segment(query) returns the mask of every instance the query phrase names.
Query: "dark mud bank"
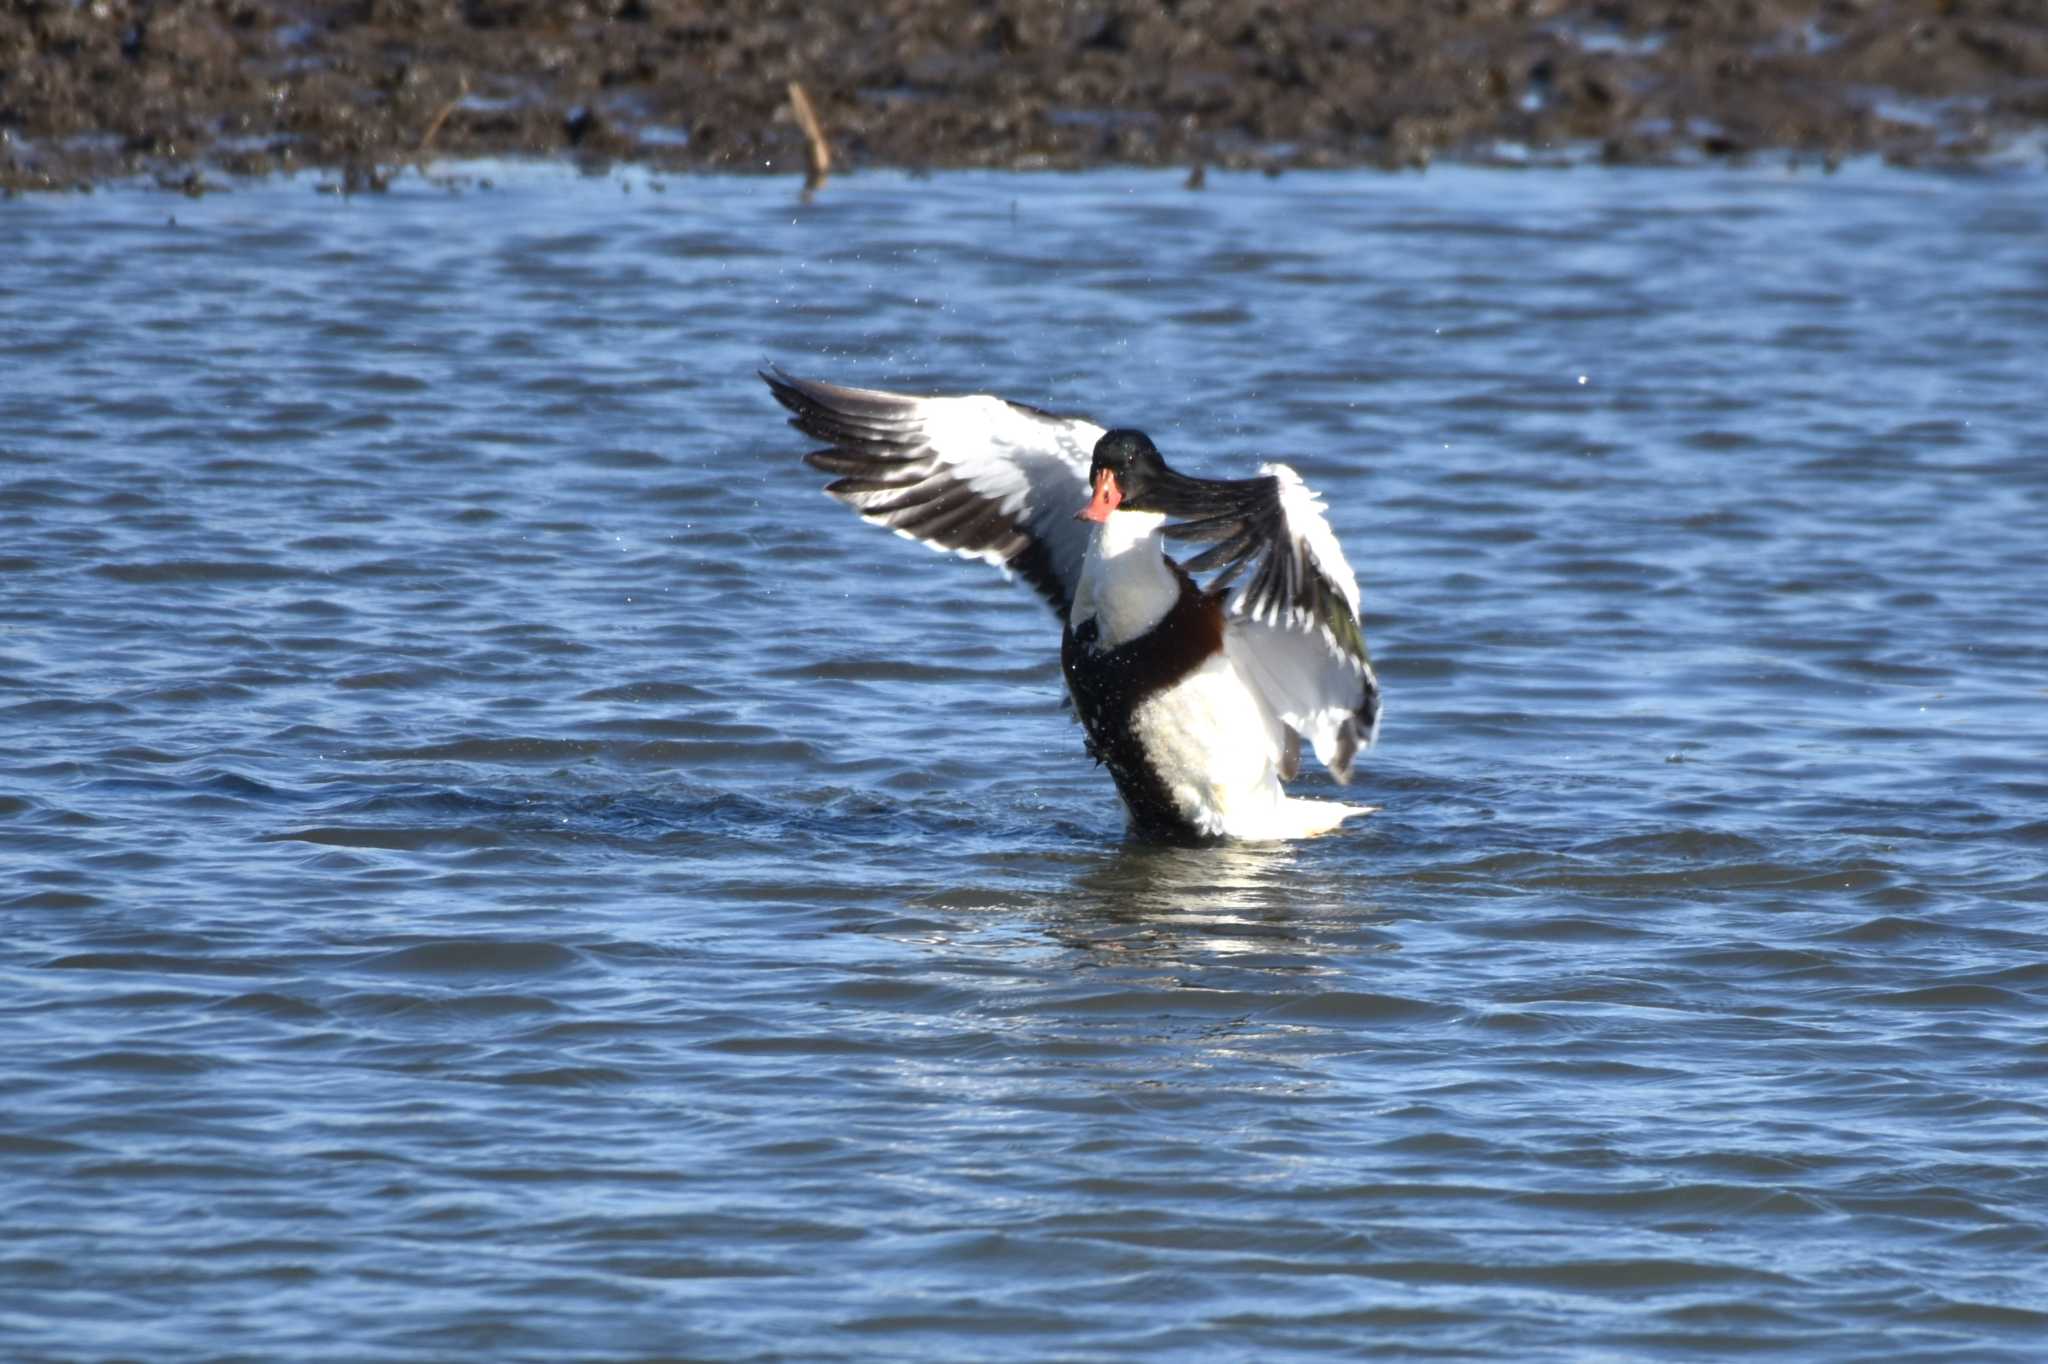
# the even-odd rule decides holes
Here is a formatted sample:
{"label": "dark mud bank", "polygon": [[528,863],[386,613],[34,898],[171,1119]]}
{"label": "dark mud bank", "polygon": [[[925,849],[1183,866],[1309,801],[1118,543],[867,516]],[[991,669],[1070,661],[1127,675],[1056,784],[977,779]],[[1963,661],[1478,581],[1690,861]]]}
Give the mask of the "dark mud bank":
{"label": "dark mud bank", "polygon": [[1384,0],[1294,6],[1231,0],[1113,4],[667,0],[368,0],[273,4],[247,0],[22,0],[0,11],[0,186],[60,189],[141,173],[196,190],[227,176],[319,167],[372,186],[396,167],[433,157],[566,154],[667,168],[797,172],[806,141],[789,108],[788,83],[807,88],[841,165],[1075,167],[1110,163],[1268,167],[1425,164],[1435,156],[1588,156],[1623,162],[1786,153],[1823,160],[1873,154],[1910,162],[1977,160],[1996,152],[2039,158],[2034,135],[2048,117],[2048,8],[2028,0],[1624,0],[1598,4]]}

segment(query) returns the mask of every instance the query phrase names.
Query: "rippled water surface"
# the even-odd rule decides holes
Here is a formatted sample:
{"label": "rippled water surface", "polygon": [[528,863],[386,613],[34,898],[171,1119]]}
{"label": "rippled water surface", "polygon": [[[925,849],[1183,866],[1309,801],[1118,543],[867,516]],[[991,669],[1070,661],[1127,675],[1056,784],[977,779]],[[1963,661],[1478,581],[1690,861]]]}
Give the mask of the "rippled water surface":
{"label": "rippled water surface", "polygon": [[[1869,168],[1842,173],[1487,171],[1241,178],[1129,174],[848,178],[805,208],[784,183],[498,172],[498,184],[341,199],[289,181],[191,201],[136,189],[0,204],[0,1339],[10,1358],[1260,1358],[1403,1355],[1504,1359],[2037,1358],[2048,1335],[2048,690],[2047,205],[2038,176],[1937,179]],[[990,390],[1149,429],[1184,468],[1223,476],[1283,456],[1321,490],[1361,577],[1388,701],[1385,737],[1354,788],[1386,808],[1353,832],[1296,846],[1167,852],[1126,845],[1114,795],[1061,706],[1055,622],[1022,587],[867,528],[826,500],[752,369],[772,359],[801,374],[921,390]]]}

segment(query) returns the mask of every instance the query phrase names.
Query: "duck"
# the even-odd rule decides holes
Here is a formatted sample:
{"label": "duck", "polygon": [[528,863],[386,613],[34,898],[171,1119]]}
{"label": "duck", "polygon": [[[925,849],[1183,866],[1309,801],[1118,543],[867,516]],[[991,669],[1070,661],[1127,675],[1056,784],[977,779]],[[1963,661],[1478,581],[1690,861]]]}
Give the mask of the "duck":
{"label": "duck", "polygon": [[[1357,581],[1327,520],[1325,503],[1285,463],[1262,463],[1255,478],[1209,479],[1176,472],[1148,435],[992,395],[921,396],[798,378],[773,365],[758,372],[797,430],[824,445],[804,456],[808,466],[833,477],[823,490],[868,522],[932,548],[991,564],[1035,590],[1061,619],[1061,669],[1087,753],[1106,769],[1128,814],[1128,832],[1139,841],[1186,845],[1294,840],[1328,833],[1376,806],[1290,795],[1284,784],[1299,777],[1304,740],[1337,784],[1349,785],[1357,758],[1378,740],[1382,696],[1362,630]],[[1167,552],[1170,540],[1203,547],[1181,560]]]}

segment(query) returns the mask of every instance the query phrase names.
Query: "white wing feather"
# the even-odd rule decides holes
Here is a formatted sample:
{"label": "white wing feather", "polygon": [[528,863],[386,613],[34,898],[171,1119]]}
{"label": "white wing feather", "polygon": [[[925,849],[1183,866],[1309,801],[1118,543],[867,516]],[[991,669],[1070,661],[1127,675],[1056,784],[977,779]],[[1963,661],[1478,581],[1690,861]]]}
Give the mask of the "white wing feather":
{"label": "white wing feather", "polygon": [[[1359,591],[1356,579],[1326,519],[1323,502],[1286,464],[1268,463],[1259,472],[1276,480],[1275,501],[1279,522],[1255,557],[1283,556],[1290,561],[1279,574],[1254,575],[1234,588],[1227,604],[1230,616],[1224,641],[1233,661],[1285,724],[1308,739],[1317,756],[1340,782],[1348,782],[1354,757],[1377,740],[1380,714],[1379,693],[1359,622]],[[1284,599],[1268,595],[1255,602],[1254,589],[1261,578],[1295,584],[1295,590]]]}
{"label": "white wing feather", "polygon": [[989,395],[922,397],[801,380],[774,371],[763,374],[778,399],[795,414],[791,425],[832,445],[809,456],[814,466],[842,476],[826,490],[870,522],[927,545],[986,562],[1023,576],[1063,614],[1078,581],[1092,526],[1073,517],[1088,498],[1087,470],[1104,428],[1080,418],[1062,417]]}

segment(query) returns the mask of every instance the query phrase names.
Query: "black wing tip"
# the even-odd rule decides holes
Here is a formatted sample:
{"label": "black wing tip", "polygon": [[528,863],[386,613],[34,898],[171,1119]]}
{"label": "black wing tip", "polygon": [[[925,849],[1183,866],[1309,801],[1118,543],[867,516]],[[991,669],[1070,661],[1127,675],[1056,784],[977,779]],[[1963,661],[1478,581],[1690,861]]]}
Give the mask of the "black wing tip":
{"label": "black wing tip", "polygon": [[887,480],[899,484],[913,483],[925,475],[914,455],[901,456],[850,450],[835,445],[827,449],[815,450],[803,456],[803,463],[816,471],[837,476],[854,476]]}
{"label": "black wing tip", "polygon": [[805,434],[849,452],[880,457],[901,457],[925,443],[916,412],[921,399],[908,395],[849,387],[797,377],[773,364],[756,372],[779,403],[791,413],[788,424]]}
{"label": "black wing tip", "polygon": [[842,418],[903,421],[923,399],[917,395],[886,390],[865,388],[796,376],[776,364],[771,363],[756,372],[780,402],[794,410],[817,407]]}
{"label": "black wing tip", "polygon": [[792,376],[778,366],[771,364],[766,368],[757,370],[757,376],[765,382],[776,401],[793,415],[789,421],[792,426],[798,425],[809,403],[802,387],[803,381]]}
{"label": "black wing tip", "polygon": [[828,406],[822,386],[818,381],[800,378],[791,374],[776,364],[770,363],[767,367],[756,371],[757,375],[766,384],[777,401],[794,414],[801,416],[808,410]]}

